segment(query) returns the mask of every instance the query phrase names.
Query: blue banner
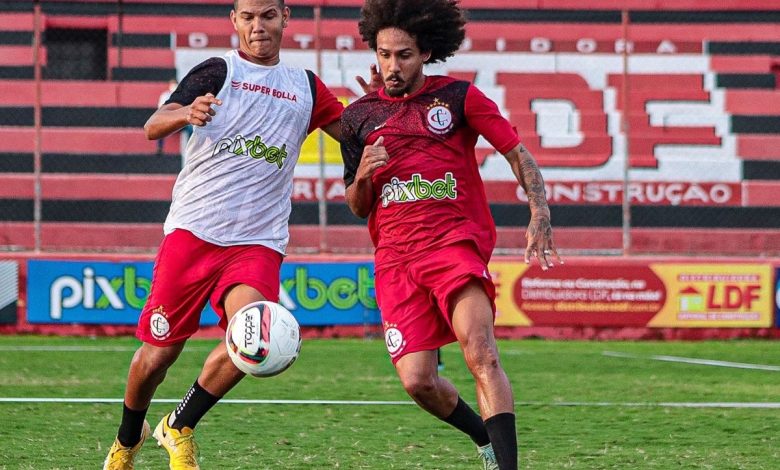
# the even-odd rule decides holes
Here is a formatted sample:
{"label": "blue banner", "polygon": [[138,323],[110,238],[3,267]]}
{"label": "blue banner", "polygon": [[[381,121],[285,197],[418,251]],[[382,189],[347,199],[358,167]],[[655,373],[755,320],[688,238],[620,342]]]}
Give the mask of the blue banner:
{"label": "blue banner", "polygon": [[377,307],[374,286],[373,262],[364,263],[283,263],[281,271],[280,303],[293,313],[301,325],[343,325],[380,324],[380,315]]}
{"label": "blue banner", "polygon": [[[28,260],[27,317],[29,323],[61,323],[135,325],[150,291],[153,262],[104,262]],[[373,268],[373,262],[361,263],[284,263],[281,270],[280,303],[293,313],[301,325],[337,325],[378,324],[380,320],[375,298]],[[218,319],[212,308],[207,305],[201,318],[201,325],[215,325]]]}
{"label": "blue banner", "polygon": [[[131,325],[137,324],[141,310],[149,294],[151,283],[153,262],[103,262],[28,260],[27,318],[29,323],[61,323]],[[218,318],[211,308],[207,307],[201,318],[201,325],[216,325]]]}

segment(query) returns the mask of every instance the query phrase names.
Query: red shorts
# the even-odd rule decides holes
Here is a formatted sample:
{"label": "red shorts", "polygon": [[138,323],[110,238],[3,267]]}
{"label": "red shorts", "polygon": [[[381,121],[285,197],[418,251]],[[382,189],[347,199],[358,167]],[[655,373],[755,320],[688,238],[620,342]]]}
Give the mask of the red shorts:
{"label": "red shorts", "polygon": [[202,311],[208,300],[220,318],[219,325],[224,329],[227,324],[223,301],[227,290],[236,285],[245,284],[258,290],[267,300],[278,302],[280,285],[280,269],[283,256],[279,253],[262,245],[241,245],[226,247],[215,245],[202,240],[185,230],[176,230],[163,238],[154,264],[150,294],[140,316],[136,336],[142,341],[159,347],[179,343],[190,337],[198,330]]}
{"label": "red shorts", "polygon": [[482,282],[495,313],[495,288],[487,265],[471,242],[463,242],[435,249],[408,263],[396,264],[384,270],[378,265],[375,276],[377,301],[381,312],[387,349],[394,364],[405,354],[438,348],[457,340],[452,327],[451,316],[454,306],[450,304],[452,296],[474,278]]}

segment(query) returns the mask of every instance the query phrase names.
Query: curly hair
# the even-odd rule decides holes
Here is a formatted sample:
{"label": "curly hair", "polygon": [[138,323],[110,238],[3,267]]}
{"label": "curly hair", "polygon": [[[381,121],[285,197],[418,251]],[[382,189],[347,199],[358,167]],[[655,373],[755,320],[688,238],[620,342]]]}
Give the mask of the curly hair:
{"label": "curly hair", "polygon": [[456,0],[367,0],[361,10],[361,18],[359,22],[359,31],[363,39],[373,51],[377,49],[377,32],[387,28],[396,28],[404,31],[414,38],[421,52],[430,52],[431,56],[425,63],[427,64],[444,61],[458,50],[465,37],[465,18]]}

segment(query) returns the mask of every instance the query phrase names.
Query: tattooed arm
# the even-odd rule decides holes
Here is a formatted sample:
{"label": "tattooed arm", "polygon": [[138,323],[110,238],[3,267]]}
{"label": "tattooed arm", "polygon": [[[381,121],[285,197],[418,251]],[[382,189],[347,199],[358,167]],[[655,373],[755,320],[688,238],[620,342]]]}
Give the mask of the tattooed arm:
{"label": "tattooed arm", "polygon": [[550,219],[550,211],[546,199],[544,183],[541,173],[533,157],[521,143],[504,155],[508,162],[515,176],[524,189],[528,199],[531,215],[531,219],[526,233],[527,245],[524,257],[526,263],[530,263],[532,257],[537,257],[543,270],[554,266],[553,257],[560,263],[562,263],[554,244]]}

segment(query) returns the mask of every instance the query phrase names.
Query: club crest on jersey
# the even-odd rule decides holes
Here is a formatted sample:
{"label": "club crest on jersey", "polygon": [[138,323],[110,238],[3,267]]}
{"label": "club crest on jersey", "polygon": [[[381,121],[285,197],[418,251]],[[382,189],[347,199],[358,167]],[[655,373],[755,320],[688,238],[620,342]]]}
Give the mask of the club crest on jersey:
{"label": "club crest on jersey", "polygon": [[385,322],[384,329],[385,327],[385,340],[387,349],[392,358],[399,353],[406,346],[406,342],[401,331],[397,327],[397,325]]}
{"label": "club crest on jersey", "polygon": [[457,181],[451,172],[446,172],[443,178],[432,181],[425,180],[419,173],[413,174],[410,180],[405,181],[401,181],[397,178],[392,178],[390,182],[383,185],[381,193],[382,207],[386,207],[392,202],[402,203],[433,199],[436,200],[453,199],[457,199]]}
{"label": "club crest on jersey", "polygon": [[426,118],[426,123],[429,130],[436,134],[444,134],[450,131],[454,127],[453,117],[448,104],[441,101],[436,97],[431,105],[428,106],[428,112]]}
{"label": "club crest on jersey", "polygon": [[152,310],[152,315],[149,323],[151,335],[158,340],[164,340],[170,336],[170,327],[164,307],[161,305]]}
{"label": "club crest on jersey", "polygon": [[244,155],[256,159],[263,159],[272,164],[276,164],[280,170],[283,167],[284,161],[288,154],[284,143],[282,147],[270,146],[263,141],[261,136],[256,136],[250,140],[238,134],[235,138],[221,138],[215,145],[212,154],[212,158],[222,151],[227,151],[236,155]]}

